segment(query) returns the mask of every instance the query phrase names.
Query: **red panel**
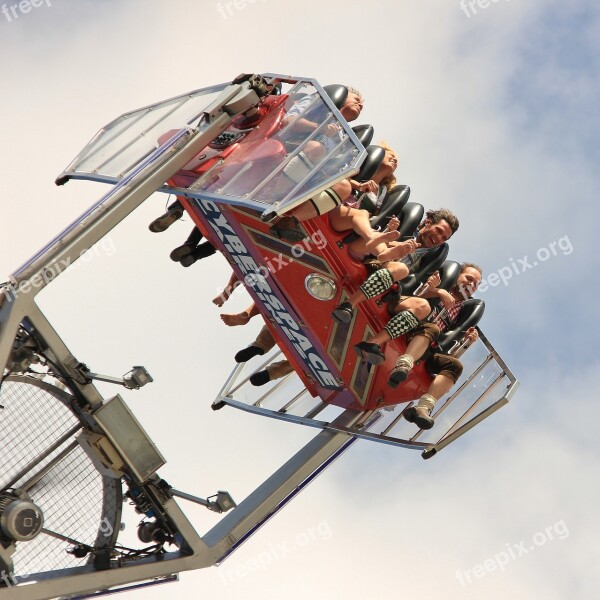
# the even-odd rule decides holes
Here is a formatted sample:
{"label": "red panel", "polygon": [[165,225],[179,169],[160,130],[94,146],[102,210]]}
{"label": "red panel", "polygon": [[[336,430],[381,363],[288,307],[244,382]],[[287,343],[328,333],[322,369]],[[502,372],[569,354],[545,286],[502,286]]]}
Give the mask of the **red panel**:
{"label": "red panel", "polygon": [[[328,390],[317,384],[278,327],[269,322],[270,329],[310,392],[321,397],[324,401],[347,408],[370,409],[416,399],[425,392],[431,380],[421,365],[416,366],[405,383],[395,389],[388,386],[387,381],[399,355],[405,351],[405,343],[403,338],[388,344],[385,350],[387,359],[385,363],[372,369],[369,384],[362,399],[357,392],[356,372],[360,370],[362,362],[352,347],[364,338],[366,329],[377,333],[388,320],[387,307],[378,305],[374,299],[360,305],[346,341],[346,350],[338,368],[338,362],[330,348],[335,325],[331,312],[340,301],[344,292],[349,296],[367,276],[363,265],[350,258],[346,248],[340,249],[337,244],[347,233],[339,234],[330,229],[327,216],[304,223],[310,239],[293,246],[269,235],[268,224],[263,223],[253,211],[227,206],[220,206],[228,221],[245,244],[251,249],[257,262],[270,272],[269,279],[284,295],[299,323],[305,324],[320,355],[326,359],[332,373],[343,381],[346,390],[342,392]],[[338,289],[336,297],[330,301],[316,300],[305,290],[304,281],[307,275],[316,273],[328,273],[336,282]],[[205,229],[203,216],[197,208],[191,208],[192,218]],[[219,248],[224,248],[212,231],[207,237]]]}
{"label": "red panel", "polygon": [[[294,246],[270,236],[268,224],[263,223],[255,212],[249,210],[211,203],[220,209],[227,227],[231,228],[263,273],[269,272],[269,283],[312,344],[328,370],[339,383],[341,390],[327,389],[317,382],[298,350],[283,333],[282,329],[271,320],[268,324],[275,338],[310,392],[327,402],[348,408],[370,409],[416,399],[426,391],[431,380],[420,364],[416,366],[405,383],[394,390],[386,383],[399,355],[406,349],[403,338],[387,344],[385,363],[368,371],[352,347],[373,332],[379,332],[388,320],[387,308],[372,300],[363,303],[356,312],[356,317],[344,335],[337,329],[331,314],[334,307],[356,290],[366,277],[364,266],[350,257],[346,249],[337,245],[348,233],[338,233],[330,229],[328,215],[303,223],[310,238]],[[203,173],[227,155],[233,154],[227,168],[227,176],[250,160],[254,163],[250,173],[258,184],[267,172],[285,156],[285,150],[279,142],[267,139],[281,124],[286,95],[267,98],[260,112],[251,122],[236,121],[236,127],[260,125],[240,141],[220,151],[208,148],[167,183],[186,188]],[[244,276],[195,202],[179,197],[203,235],[227,256],[239,276]],[[335,281],[337,288],[336,298],[326,302],[314,298],[305,290],[304,281],[313,272],[325,274]],[[266,317],[269,313],[253,291],[249,291]],[[163,140],[173,133],[167,131]],[[246,190],[249,181],[245,174]]]}

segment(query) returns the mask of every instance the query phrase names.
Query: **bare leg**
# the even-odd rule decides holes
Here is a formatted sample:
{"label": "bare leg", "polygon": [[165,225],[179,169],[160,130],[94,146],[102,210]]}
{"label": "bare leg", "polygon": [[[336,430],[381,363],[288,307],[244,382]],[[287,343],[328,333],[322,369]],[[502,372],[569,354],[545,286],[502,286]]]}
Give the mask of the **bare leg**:
{"label": "bare leg", "polygon": [[403,258],[407,255],[405,245],[400,243],[396,243],[392,242],[385,248],[381,249],[377,255],[378,259],[383,262],[397,260]]}
{"label": "bare leg", "polygon": [[427,350],[431,342],[426,336],[417,335],[412,338],[408,345],[406,349],[406,354],[410,355],[414,361],[418,360],[423,356]]}
{"label": "bare leg", "polygon": [[388,333],[384,330],[382,330],[382,331],[368,339],[367,342],[376,344],[380,346],[385,343],[390,342],[391,338]]}
{"label": "bare leg", "polygon": [[366,210],[351,208],[343,205],[338,207],[331,212],[330,219],[332,227],[337,231],[342,231],[352,229],[367,243],[365,249],[367,253],[371,252],[371,248],[379,247],[382,243],[382,250],[386,247],[385,245],[388,241],[397,239],[398,234],[394,232],[378,233],[374,232],[370,223],[370,214]]}
{"label": "bare leg", "polygon": [[428,337],[420,335],[416,335],[411,340],[408,345],[404,354],[398,357],[396,364],[389,377],[388,383],[393,389],[406,380],[410,372],[414,366],[415,361],[419,360],[425,353],[429,347],[431,341]]}
{"label": "bare leg", "polygon": [[408,266],[401,262],[390,262],[386,267],[391,273],[395,281],[400,281],[408,276],[410,272]]}
{"label": "bare leg", "polygon": [[442,374],[438,374],[434,379],[431,384],[429,388],[427,393],[434,397],[437,400],[446,394],[452,387],[455,383],[450,378]]}
{"label": "bare leg", "polygon": [[238,314],[221,314],[221,319],[226,325],[231,326],[238,326],[247,324],[251,318],[259,313],[258,309],[254,303]]}
{"label": "bare leg", "polygon": [[228,300],[239,283],[239,280],[235,272],[232,272],[229,280],[222,293],[215,297],[212,301],[216,306],[220,307]]}
{"label": "bare leg", "polygon": [[423,320],[427,318],[431,312],[431,308],[426,299],[418,297],[409,297],[397,304],[394,310],[395,314],[401,313],[405,310],[410,310],[419,320]]}
{"label": "bare leg", "polygon": [[[298,207],[290,212],[289,214],[295,217],[298,221],[302,222],[329,211],[322,211],[319,213],[314,206],[312,202],[308,201],[303,203]],[[350,183],[348,180],[344,180],[332,186],[331,188],[343,202],[351,193],[352,188]],[[333,210],[333,206],[328,210]]]}

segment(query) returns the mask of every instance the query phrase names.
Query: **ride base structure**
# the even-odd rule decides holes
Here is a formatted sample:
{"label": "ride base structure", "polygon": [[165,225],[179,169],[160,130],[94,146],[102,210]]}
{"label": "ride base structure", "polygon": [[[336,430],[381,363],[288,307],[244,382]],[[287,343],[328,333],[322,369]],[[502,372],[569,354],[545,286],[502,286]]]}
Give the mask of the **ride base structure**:
{"label": "ride base structure", "polygon": [[[405,385],[393,390],[386,385],[388,374],[405,347],[402,339],[388,344],[386,363],[371,369],[351,348],[384,325],[388,315],[382,303],[364,303],[348,325],[331,320],[331,309],[353,293],[365,278],[364,267],[348,256],[345,236],[330,229],[327,215],[302,223],[307,240],[292,245],[270,234],[269,222],[342,180],[360,173],[368,157],[356,131],[350,128],[325,90],[315,80],[271,74],[239,77],[230,83],[205,88],[122,115],[102,129],[56,180],[59,185],[71,179],[87,179],[112,184],[111,190],[18,270],[0,289],[0,363],[3,375],[0,390],[0,582],[4,599],[76,598],[172,581],[178,572],[218,565],[353,443],[362,438],[422,451],[424,458],[430,458],[508,402],[519,384],[484,334],[462,359],[466,368],[454,391],[438,402],[433,430],[421,431],[401,416],[427,388],[432,379],[417,365]],[[143,367],[135,367],[123,380],[96,374],[77,359],[36,304],[36,295],[51,283],[59,265],[72,264],[156,191],[176,195],[201,232],[223,254],[256,304],[277,344],[270,353],[236,367],[215,399],[215,409],[227,405],[256,414],[315,427],[321,432],[237,506],[225,491],[205,500],[174,489],[156,473],[166,461],[120,396],[104,399],[93,382],[98,379],[137,389],[153,380]],[[175,500],[175,496],[198,502],[217,512],[229,512],[213,528],[200,537]],[[123,498],[128,499],[143,518],[137,533],[144,548],[124,550],[118,541]],[[250,385],[250,376],[283,357],[293,365],[294,373],[260,388]],[[301,99],[304,112],[318,126],[311,132],[299,132],[287,114]],[[323,152],[311,153],[325,129],[333,125],[339,133]]]}

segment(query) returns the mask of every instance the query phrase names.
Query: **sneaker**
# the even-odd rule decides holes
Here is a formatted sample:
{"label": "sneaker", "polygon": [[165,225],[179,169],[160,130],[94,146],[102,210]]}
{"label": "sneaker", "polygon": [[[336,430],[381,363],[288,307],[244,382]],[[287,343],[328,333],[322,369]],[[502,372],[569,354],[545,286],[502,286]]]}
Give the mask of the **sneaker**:
{"label": "sneaker", "polygon": [[170,254],[170,259],[175,262],[181,261],[184,257],[188,255],[194,250],[194,245],[186,243],[174,249]]}
{"label": "sneaker", "polygon": [[209,242],[204,242],[198,246],[189,253],[179,260],[180,264],[186,268],[190,266],[199,260],[215,254],[216,248]]}
{"label": "sneaker", "polygon": [[254,386],[260,386],[264,385],[270,381],[270,377],[267,370],[263,370],[255,373],[250,377],[250,383]]}
{"label": "sneaker", "polygon": [[378,345],[364,341],[354,346],[356,353],[358,354],[368,363],[375,366],[381,364],[385,361],[385,356]]}
{"label": "sneaker", "polygon": [[174,222],[182,217],[184,211],[181,205],[176,204],[171,207],[162,215],[153,221],[149,226],[150,231],[156,233],[163,232],[171,226]]}
{"label": "sneaker", "polygon": [[434,424],[434,420],[430,416],[429,410],[425,408],[421,407],[412,407],[405,410],[403,414],[405,419],[409,422],[414,423],[421,429],[428,430],[432,428]]}
{"label": "sneaker", "polygon": [[290,243],[296,243],[307,239],[307,235],[300,227],[300,223],[296,217],[292,216],[284,216],[276,223],[269,228],[269,232],[274,236]]}
{"label": "sneaker", "polygon": [[402,355],[398,360],[395,367],[392,371],[388,380],[388,385],[393,388],[396,388],[398,385],[406,380],[410,371],[414,365],[414,361],[410,359],[407,355]]}
{"label": "sneaker", "polygon": [[264,351],[260,348],[251,344],[250,346],[239,351],[235,355],[234,359],[237,363],[241,363],[246,362],[252,358],[256,356],[263,355]]}
{"label": "sneaker", "polygon": [[333,318],[337,321],[341,323],[348,323],[352,320],[353,314],[353,308],[351,304],[346,301],[335,307],[332,313]]}

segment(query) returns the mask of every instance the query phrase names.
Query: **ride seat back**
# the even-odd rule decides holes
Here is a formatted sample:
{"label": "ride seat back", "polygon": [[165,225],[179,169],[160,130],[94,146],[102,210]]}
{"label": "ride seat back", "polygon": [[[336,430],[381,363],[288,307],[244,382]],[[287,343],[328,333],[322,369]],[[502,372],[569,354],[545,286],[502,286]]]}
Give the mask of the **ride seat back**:
{"label": "ride seat back", "polygon": [[374,135],[374,129],[372,125],[365,124],[352,127],[352,131],[354,132],[358,139],[361,144],[366,148],[368,147],[372,140]]}
{"label": "ride seat back", "polygon": [[426,281],[428,277],[440,269],[446,258],[449,251],[449,244],[443,243],[429,253],[421,262],[418,269],[414,273],[403,279],[401,283],[402,295],[412,295],[422,283]]}
{"label": "ride seat back", "polygon": [[485,308],[485,304],[484,300],[472,298],[464,302],[459,314],[456,322],[453,328],[443,333],[438,337],[437,344],[439,348],[442,352],[448,352],[455,342],[463,337],[465,332],[471,327],[475,327],[478,323],[483,315]]}
{"label": "ride seat back", "polygon": [[[399,240],[412,237],[424,214],[424,208],[421,204],[407,202],[410,194],[410,188],[407,186],[396,186],[392,191],[393,196],[386,199],[382,208],[391,217],[392,213],[396,215],[400,222],[400,226],[398,230],[400,234]],[[341,248],[360,237],[353,231],[346,235],[338,245]],[[388,212],[386,207],[389,201],[396,203],[398,206],[397,212]],[[395,194],[396,189],[404,187],[406,191],[400,190]],[[372,217],[371,224],[376,217]]]}
{"label": "ride seat back", "polygon": [[[449,290],[453,287],[461,271],[460,263],[450,260],[445,260],[444,262],[438,270],[440,277],[440,283],[437,289]],[[403,286],[402,290],[403,294],[412,294],[417,290],[418,286],[414,287],[416,280],[415,275],[411,275],[403,280]]]}
{"label": "ride seat back", "polygon": [[347,98],[349,92],[347,87],[343,85],[339,84],[331,84],[323,87],[323,89],[328,95],[338,110],[340,110],[344,104]]}
{"label": "ride seat back", "polygon": [[420,204],[411,202],[407,202],[402,208],[400,212],[397,216],[400,221],[400,225],[398,229],[400,235],[398,239],[400,241],[404,241],[413,237],[417,229],[419,224],[422,220],[425,212],[424,207]]}
{"label": "ride seat back", "polygon": [[371,227],[375,230],[384,230],[392,216],[397,216],[401,219],[400,215],[403,208],[408,201],[410,194],[410,186],[400,184],[395,186],[388,194],[384,201],[379,214],[373,216],[370,220]]}
{"label": "ride seat back", "polygon": [[365,182],[370,180],[375,174],[382,162],[385,156],[385,149],[377,145],[369,145],[366,149],[367,155],[361,166],[359,171],[355,178],[358,182]]}
{"label": "ride seat back", "polygon": [[447,291],[454,286],[461,272],[461,266],[458,262],[450,260],[446,260],[439,269],[440,279],[440,283],[439,288]]}

